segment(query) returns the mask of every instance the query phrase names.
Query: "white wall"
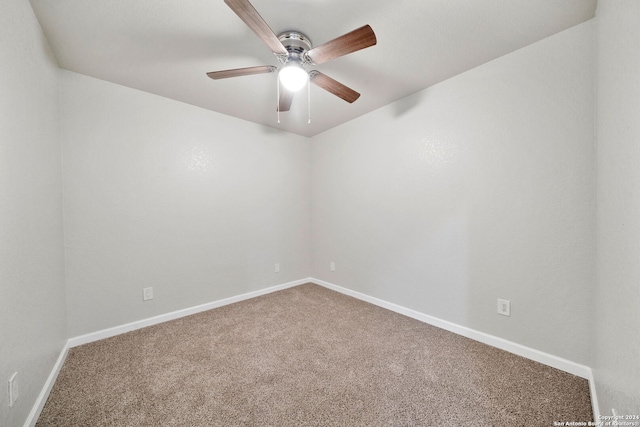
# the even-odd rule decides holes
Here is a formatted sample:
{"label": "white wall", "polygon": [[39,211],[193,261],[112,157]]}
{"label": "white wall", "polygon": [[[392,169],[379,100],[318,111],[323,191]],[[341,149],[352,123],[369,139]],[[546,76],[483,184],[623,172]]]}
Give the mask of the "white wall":
{"label": "white wall", "polygon": [[[345,287],[584,364],[590,364],[591,294],[594,282],[594,130],[593,22],[587,22],[448,80],[313,138],[312,205],[313,276]],[[511,318],[496,314],[497,298],[511,300]],[[336,261],[336,272],[329,271],[329,261]]]}
{"label": "white wall", "polygon": [[596,317],[594,370],[601,413],[609,416],[613,407],[621,414],[640,414],[640,192],[640,57],[640,2],[633,0],[599,0],[597,12],[597,142],[597,210],[598,274],[594,312]]}
{"label": "white wall", "polygon": [[[0,15],[0,371],[0,426],[21,425],[30,411],[66,340],[63,271],[61,171],[60,154],[58,96],[58,67],[28,2],[21,0],[3,0]],[[19,397],[14,407],[9,408],[7,382],[12,373],[18,371]]]}
{"label": "white wall", "polygon": [[[62,71],[62,125],[66,268],[69,337],[75,336],[291,281],[308,276],[310,260],[310,147],[307,139],[260,126],[160,97],[70,72]],[[154,300],[142,302],[142,288],[154,287]],[[274,263],[281,263],[281,273],[274,273]]]}
{"label": "white wall", "polygon": [[[19,371],[20,398],[14,408],[8,408],[6,387],[0,387],[0,425],[20,425],[27,416],[66,338],[312,275],[337,284],[594,367],[601,412],[639,413],[639,307],[640,197],[637,193],[640,128],[640,79],[638,2],[600,0],[596,19],[477,68],[316,137],[309,140],[59,69],[27,2],[9,0],[0,15],[0,255],[0,382],[4,383],[13,372]],[[67,295],[64,288],[60,142],[63,146]],[[511,318],[495,314],[496,298],[512,300]],[[142,287],[154,286],[155,299],[142,303]],[[597,126],[597,186],[595,181],[594,122]],[[597,61],[592,39],[597,24]],[[281,263],[282,273],[272,273],[275,262]],[[596,186],[598,203],[596,228],[594,200]],[[329,261],[337,262],[337,272],[329,272]],[[593,92],[597,82],[597,112]],[[597,256],[593,231],[597,229]]]}

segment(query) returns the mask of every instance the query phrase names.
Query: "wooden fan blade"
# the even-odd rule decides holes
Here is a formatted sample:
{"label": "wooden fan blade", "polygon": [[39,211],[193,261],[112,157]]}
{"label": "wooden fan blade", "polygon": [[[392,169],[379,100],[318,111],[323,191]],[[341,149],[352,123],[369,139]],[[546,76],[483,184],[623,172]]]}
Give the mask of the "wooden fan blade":
{"label": "wooden fan blade", "polygon": [[225,0],[225,2],[245,23],[271,50],[275,54],[287,55],[289,53],[268,25],[248,0]]}
{"label": "wooden fan blade", "polygon": [[320,64],[356,51],[375,45],[377,41],[375,34],[369,25],[366,25],[316,47],[310,50],[306,54],[306,58],[315,64]]}
{"label": "wooden fan blade", "polygon": [[312,83],[325,90],[337,96],[350,103],[352,103],[360,97],[359,93],[322,73],[314,70],[310,72],[310,79]]}
{"label": "wooden fan blade", "polygon": [[279,82],[279,94],[278,107],[278,111],[285,112],[290,110],[294,94],[294,92],[287,89]]}
{"label": "wooden fan blade", "polygon": [[249,75],[267,73],[274,72],[278,68],[274,66],[256,66],[254,67],[250,67],[210,72],[206,73],[208,77],[209,77],[215,80]]}

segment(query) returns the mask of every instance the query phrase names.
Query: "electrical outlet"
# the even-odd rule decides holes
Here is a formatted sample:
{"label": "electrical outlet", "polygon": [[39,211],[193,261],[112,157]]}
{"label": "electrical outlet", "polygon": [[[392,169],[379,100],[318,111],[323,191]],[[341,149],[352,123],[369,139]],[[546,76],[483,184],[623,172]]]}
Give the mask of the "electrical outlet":
{"label": "electrical outlet", "polygon": [[153,287],[146,287],[148,288],[143,288],[143,301],[145,301],[153,299]]}
{"label": "electrical outlet", "polygon": [[336,270],[336,266],[335,262],[330,262],[330,269],[331,271],[335,271]]}
{"label": "electrical outlet", "polygon": [[498,306],[497,310],[498,314],[500,314],[506,316],[510,316],[510,300],[498,299]]}
{"label": "electrical outlet", "polygon": [[10,378],[8,382],[9,403],[9,407],[13,407],[14,403],[15,403],[19,396],[19,391],[17,379],[17,372],[14,372],[14,373]]}
{"label": "electrical outlet", "polygon": [[274,271],[275,269],[275,273],[279,273],[280,271],[280,263],[276,263],[275,266]]}

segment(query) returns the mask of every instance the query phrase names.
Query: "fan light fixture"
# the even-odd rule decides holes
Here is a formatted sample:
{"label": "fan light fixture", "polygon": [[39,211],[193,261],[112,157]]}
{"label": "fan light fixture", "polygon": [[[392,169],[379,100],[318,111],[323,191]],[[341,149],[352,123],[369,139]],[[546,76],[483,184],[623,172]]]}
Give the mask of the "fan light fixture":
{"label": "fan light fixture", "polygon": [[308,80],[308,74],[299,64],[295,62],[291,62],[285,66],[280,70],[278,75],[279,79],[282,84],[286,89],[294,92],[298,91],[304,87]]}
{"label": "fan light fixture", "polygon": [[[377,44],[375,33],[368,24],[313,48],[308,37],[299,31],[289,30],[276,35],[256,10],[249,0],[223,0],[231,9],[265,44],[283,65],[278,73],[277,84],[278,103],[277,110],[279,123],[280,112],[289,112],[295,93],[307,85],[307,105],[310,112],[310,82],[349,103],[356,101],[361,94],[317,70],[306,71],[304,66],[315,66]],[[215,80],[243,76],[276,72],[278,67],[271,65],[256,66],[208,72],[207,76]]]}

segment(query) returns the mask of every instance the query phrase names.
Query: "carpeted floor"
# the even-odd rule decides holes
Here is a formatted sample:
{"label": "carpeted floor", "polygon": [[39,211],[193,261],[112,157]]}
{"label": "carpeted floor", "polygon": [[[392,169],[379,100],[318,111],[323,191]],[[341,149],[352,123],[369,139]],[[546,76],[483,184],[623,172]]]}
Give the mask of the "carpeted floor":
{"label": "carpeted floor", "polygon": [[299,286],[71,349],[39,419],[37,426],[553,426],[555,421],[592,421],[588,381],[310,283]]}

